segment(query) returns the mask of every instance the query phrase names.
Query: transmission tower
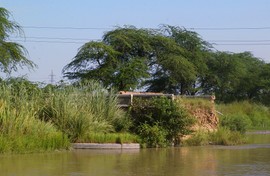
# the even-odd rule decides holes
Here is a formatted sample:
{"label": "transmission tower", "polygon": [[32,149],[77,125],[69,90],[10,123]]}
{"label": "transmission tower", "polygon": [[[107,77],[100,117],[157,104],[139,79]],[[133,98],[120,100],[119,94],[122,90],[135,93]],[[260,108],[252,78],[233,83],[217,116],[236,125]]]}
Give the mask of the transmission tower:
{"label": "transmission tower", "polygon": [[54,77],[57,76],[53,74],[53,70],[51,70],[51,74],[49,75],[50,77],[50,83],[53,84],[55,82]]}

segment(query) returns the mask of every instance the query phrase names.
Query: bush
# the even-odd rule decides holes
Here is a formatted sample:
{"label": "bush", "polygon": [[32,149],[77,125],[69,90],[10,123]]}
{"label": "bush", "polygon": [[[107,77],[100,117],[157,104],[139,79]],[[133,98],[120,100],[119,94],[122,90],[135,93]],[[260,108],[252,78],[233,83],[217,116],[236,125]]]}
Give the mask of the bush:
{"label": "bush", "polygon": [[133,124],[131,130],[142,137],[142,138],[147,144],[147,146],[163,146],[163,143],[167,145],[173,143],[177,144],[179,143],[178,139],[179,135],[184,135],[189,134],[189,127],[193,124],[193,119],[189,117],[187,112],[181,107],[177,106],[177,104],[171,100],[165,97],[160,98],[144,99],[134,99],[132,108],[130,113],[131,113]]}
{"label": "bush", "polygon": [[250,124],[247,127],[248,130],[266,130],[270,129],[270,108],[263,105],[253,103],[246,101],[242,101],[244,102],[236,102],[228,104],[221,104],[217,106],[217,110],[224,114],[226,116],[237,116],[235,115],[240,116],[247,119],[245,120]]}
{"label": "bush", "polygon": [[234,114],[236,115],[232,115],[224,117],[221,119],[221,123],[220,123],[222,127],[225,127],[232,131],[237,131],[243,134],[244,133],[245,133],[248,127],[249,125],[250,127],[251,122],[249,118],[247,116],[239,114]]}
{"label": "bush", "polygon": [[209,144],[209,133],[204,131],[197,131],[196,133],[191,135],[188,139],[184,140],[182,144],[185,146],[198,146],[205,145]]}
{"label": "bush", "polygon": [[146,145],[146,147],[164,147],[168,146],[169,142],[166,138],[167,134],[167,131],[160,126],[156,124],[156,125],[151,126],[148,124],[143,124],[139,126],[138,130],[138,134],[140,137],[142,141],[140,142],[144,145]]}
{"label": "bush", "polygon": [[232,131],[226,128],[219,128],[216,132],[210,133],[209,134],[209,139],[210,143],[214,144],[215,145],[236,145],[246,143],[246,139],[244,135],[237,131]]}

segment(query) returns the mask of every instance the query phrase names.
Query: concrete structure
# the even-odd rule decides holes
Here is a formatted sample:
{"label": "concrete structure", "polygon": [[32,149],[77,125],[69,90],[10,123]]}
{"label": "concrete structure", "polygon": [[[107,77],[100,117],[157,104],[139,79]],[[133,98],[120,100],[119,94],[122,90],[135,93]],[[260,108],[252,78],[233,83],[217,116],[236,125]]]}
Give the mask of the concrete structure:
{"label": "concrete structure", "polygon": [[77,149],[140,149],[140,144],[136,143],[124,144],[108,143],[103,144],[97,143],[73,143],[72,146],[72,148]]}

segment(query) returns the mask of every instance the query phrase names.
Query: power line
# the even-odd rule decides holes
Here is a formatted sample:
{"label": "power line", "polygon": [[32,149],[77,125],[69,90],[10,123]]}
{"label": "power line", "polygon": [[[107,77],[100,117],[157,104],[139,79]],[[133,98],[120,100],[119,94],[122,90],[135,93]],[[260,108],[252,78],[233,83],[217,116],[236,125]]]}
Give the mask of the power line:
{"label": "power line", "polygon": [[30,39],[41,39],[56,40],[73,40],[86,41],[95,40],[99,40],[101,39],[96,39],[82,38],[73,38],[59,37],[25,37],[15,36],[17,37],[10,37],[13,38]]}
{"label": "power line", "polygon": [[71,27],[67,26],[65,27],[49,26],[22,26],[23,28],[36,29],[49,29],[64,30],[110,30],[115,28],[108,28],[110,27],[105,28],[104,26],[104,28],[100,27]]}
{"label": "power line", "polygon": [[[36,40],[12,40],[15,42],[23,42],[38,43],[49,43],[64,44],[85,44],[85,42],[68,41],[52,41]],[[270,45],[270,43],[212,43],[212,45],[218,45],[216,46],[223,45],[250,45],[257,46]]]}
{"label": "power line", "polygon": [[[13,38],[30,39],[39,39],[56,40],[64,40],[81,41],[101,41],[101,39],[82,38],[77,38],[61,37],[47,37],[37,36],[23,37],[18,36],[14,37],[10,37]],[[233,42],[231,43],[237,42],[242,43],[242,42],[246,43],[245,42],[251,43],[255,42],[253,43],[260,42],[270,42],[270,39],[254,40],[224,40],[218,39],[220,40],[206,40],[209,42]]]}
{"label": "power line", "polygon": [[11,41],[18,42],[23,42],[38,43],[52,43],[67,44],[85,44],[85,42],[81,42],[69,41],[51,41],[37,40],[13,40]]}
{"label": "power line", "polygon": [[228,45],[234,46],[232,45],[239,46],[265,46],[270,45],[270,43],[223,43],[217,44],[219,43],[213,43],[212,45],[222,46],[221,45],[223,46]]}
{"label": "power line", "polygon": [[207,27],[203,28],[197,27],[199,28],[187,28],[185,29],[198,30],[224,30],[222,31],[227,30],[269,30],[270,28],[270,27],[219,27],[221,28],[217,27],[209,28]]}
{"label": "power line", "polygon": [[[64,26],[60,27],[62,26],[22,26],[23,28],[34,29],[47,29],[64,30],[111,30],[117,28],[115,27],[80,27]],[[262,26],[264,27],[189,27],[185,29],[198,30],[270,30],[270,27],[266,26]]]}
{"label": "power line", "polygon": [[209,42],[226,42],[224,43],[228,42],[232,42],[232,43],[236,42],[243,43],[241,42],[246,43],[255,43],[266,42],[270,42],[270,40],[206,40]]}

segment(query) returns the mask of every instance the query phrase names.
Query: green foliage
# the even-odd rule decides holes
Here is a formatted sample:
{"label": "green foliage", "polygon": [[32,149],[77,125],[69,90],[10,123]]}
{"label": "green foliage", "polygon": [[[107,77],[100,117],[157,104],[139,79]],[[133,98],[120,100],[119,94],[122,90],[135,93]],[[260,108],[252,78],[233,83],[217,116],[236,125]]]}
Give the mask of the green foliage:
{"label": "green foliage", "polygon": [[239,53],[218,52],[211,55],[213,56],[208,59],[208,72],[202,80],[202,88],[203,92],[209,94],[213,93],[217,96],[217,101],[227,103],[235,101],[245,100],[249,100],[263,102],[266,96],[269,89],[269,81],[266,81],[266,75],[269,75],[270,69],[266,67],[265,62],[258,58],[254,57],[251,53],[247,52]]}
{"label": "green foliage", "polygon": [[[161,98],[145,99],[134,99],[133,105],[131,109],[131,114],[133,122],[132,131],[141,136],[148,146],[154,146],[158,145],[160,146],[167,145],[174,142],[176,144],[180,141],[177,141],[179,135],[184,135],[189,133],[189,127],[193,124],[193,119],[190,118],[187,113],[183,108],[178,106],[171,100],[162,96]],[[152,136],[148,135],[152,134]]]}
{"label": "green foliage", "polygon": [[[270,111],[268,107],[254,103],[248,102],[249,101],[245,101],[241,102],[236,102],[228,104],[220,104],[216,106],[217,110],[224,114],[226,118],[228,116],[233,126],[236,126],[233,124],[234,118],[238,118],[239,119],[235,121],[242,121],[240,126],[244,126],[249,130],[253,129],[262,130],[269,129],[270,127]],[[221,116],[222,120],[223,116]]]}
{"label": "green foliage", "polygon": [[187,146],[197,146],[208,145],[209,143],[209,133],[204,131],[196,131],[195,133],[191,135],[188,139],[181,141],[182,145]]}
{"label": "green foliage", "polygon": [[44,151],[60,149],[65,149],[69,147],[69,142],[67,136],[57,129],[52,123],[48,122],[46,123],[35,118],[38,113],[41,100],[40,91],[29,91],[31,90],[35,90],[35,85],[26,82],[26,80],[16,82],[16,84],[12,84],[9,79],[8,84],[2,82],[0,86],[0,153],[5,153],[16,152],[21,153],[37,151]]}
{"label": "green foliage", "polygon": [[[49,150],[64,149],[68,148],[70,142],[82,141],[88,139],[89,133],[104,133],[118,131],[124,131],[128,129],[130,122],[124,112],[118,108],[115,94],[104,89],[101,85],[96,82],[90,82],[79,85],[56,87],[58,86],[47,86],[44,88],[39,88],[39,86],[24,79],[14,79],[3,81],[0,85],[0,153],[18,152],[19,153],[45,151]],[[116,138],[118,142],[127,141],[129,137],[120,135]]]}
{"label": "green foliage", "polygon": [[142,145],[146,145],[146,147],[151,147],[149,148],[158,147],[165,147],[169,145],[169,140],[168,142],[167,137],[168,133],[166,129],[165,129],[161,126],[157,124],[151,126],[145,122],[138,127],[138,132],[137,132],[140,137],[142,141],[141,140]]}
{"label": "green foliage", "polygon": [[211,132],[203,131],[198,131],[193,134],[187,139],[183,141],[182,140],[182,145],[187,146],[193,146],[210,145],[208,144],[215,145],[236,145],[243,144],[247,142],[245,135],[237,131],[232,131],[229,129],[225,127],[221,127],[216,131]]}
{"label": "green foliage", "polygon": [[17,33],[22,33],[21,27],[15,22],[14,21],[10,21],[9,19],[11,15],[5,8],[0,7],[0,70],[4,72],[5,73],[11,73],[11,71],[17,71],[19,65],[19,67],[27,66],[28,68],[32,68],[36,66],[34,63],[26,58],[25,55],[27,52],[25,48],[21,45],[20,44],[8,41],[10,34]]}
{"label": "green foliage", "polygon": [[239,132],[235,131],[232,131],[226,128],[219,128],[216,132],[210,133],[209,134],[209,140],[212,144],[217,145],[236,145],[246,143],[246,139],[244,135]]}
{"label": "green foliage", "polygon": [[[147,86],[149,91],[161,91],[173,93],[181,92],[182,93],[190,88],[191,84],[195,83],[196,79],[198,60],[197,58],[203,58],[199,54],[191,56],[187,53],[191,52],[195,54],[198,52],[202,52],[202,48],[207,47],[203,43],[202,39],[194,32],[168,26],[162,26],[159,30],[147,29],[140,29],[130,26],[131,27],[118,28],[108,32],[104,36],[102,42],[89,42],[82,46],[72,62],[67,65],[63,70],[66,76],[71,79],[95,79],[101,81],[105,86],[114,87],[118,90],[133,90],[141,86]],[[185,37],[184,41],[181,41],[181,37]],[[194,59],[197,59],[195,66]]]}
{"label": "green foliage", "polygon": [[223,127],[225,127],[231,130],[232,131],[237,131],[243,134],[247,131],[248,126],[252,123],[249,118],[239,114],[234,114],[236,115],[225,116],[227,117],[222,117],[220,124]]}
{"label": "green foliage", "polygon": [[77,79],[82,80],[95,79],[101,82],[107,87],[114,87],[118,90],[135,90],[142,87],[148,91],[180,94],[184,95],[207,94],[215,94],[217,101],[227,103],[242,100],[249,100],[269,104],[270,86],[269,75],[270,77],[270,66],[259,58],[253,56],[250,52],[236,53],[215,51],[210,44],[203,40],[196,32],[187,30],[176,26],[163,25],[158,29],[141,29],[131,26],[126,26],[122,28],[117,28],[106,33],[101,42],[95,42],[91,41],[83,45],[72,61],[63,70],[65,76],[71,79]]}
{"label": "green foliage", "polygon": [[63,87],[60,89],[56,89],[46,90],[44,96],[44,100],[43,108],[39,112],[39,119],[52,122],[62,131],[69,136],[72,142],[83,140],[89,133],[102,132],[106,133],[116,131],[124,131],[125,125],[128,125],[128,122],[125,123],[125,115],[123,111],[118,108],[116,96],[112,92],[108,92],[98,83],[94,81],[89,82],[75,86],[71,86]]}

